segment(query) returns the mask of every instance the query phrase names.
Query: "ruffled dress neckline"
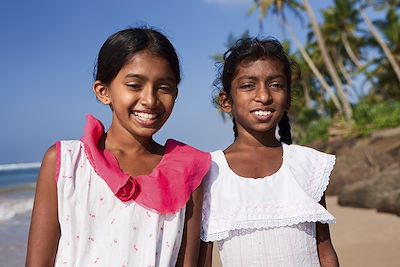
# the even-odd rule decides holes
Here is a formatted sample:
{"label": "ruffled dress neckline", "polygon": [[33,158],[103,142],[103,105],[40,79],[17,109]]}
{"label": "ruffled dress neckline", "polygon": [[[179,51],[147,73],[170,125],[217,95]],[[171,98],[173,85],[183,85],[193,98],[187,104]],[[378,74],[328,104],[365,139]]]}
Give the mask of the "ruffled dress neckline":
{"label": "ruffled dress neckline", "polygon": [[133,177],[125,173],[121,170],[115,157],[108,151],[99,149],[98,145],[101,138],[105,133],[103,124],[92,116],[88,115],[84,131],[84,135],[81,139],[86,156],[90,162],[94,170],[107,184],[115,196],[123,202],[134,201],[143,206],[159,213],[175,213],[185,206],[191,194],[201,183],[210,166],[211,157],[209,153],[203,152],[177,141],[172,139],[168,139],[165,144],[165,152],[162,158],[150,174]]}

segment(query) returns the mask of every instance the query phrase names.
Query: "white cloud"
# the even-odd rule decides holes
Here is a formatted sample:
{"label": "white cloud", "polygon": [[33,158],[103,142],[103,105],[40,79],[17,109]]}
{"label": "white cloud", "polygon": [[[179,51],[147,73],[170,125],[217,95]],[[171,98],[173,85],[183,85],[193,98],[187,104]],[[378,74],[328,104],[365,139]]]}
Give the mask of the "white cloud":
{"label": "white cloud", "polygon": [[251,0],[203,0],[204,3],[208,4],[225,5],[249,5],[253,3],[255,1]]}

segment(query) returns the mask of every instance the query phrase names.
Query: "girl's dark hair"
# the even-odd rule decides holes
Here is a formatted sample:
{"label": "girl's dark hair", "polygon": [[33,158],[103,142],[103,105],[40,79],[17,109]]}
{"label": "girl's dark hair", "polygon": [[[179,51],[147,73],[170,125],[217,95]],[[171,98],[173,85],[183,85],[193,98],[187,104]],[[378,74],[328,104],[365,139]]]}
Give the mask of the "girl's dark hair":
{"label": "girl's dark hair", "polygon": [[[222,65],[221,63],[219,76],[214,83],[214,86],[218,88],[219,91],[223,90],[229,98],[231,91],[231,84],[237,73],[238,66],[245,60],[248,61],[255,61],[264,58],[271,58],[276,59],[281,62],[286,79],[286,83],[288,92],[288,100],[290,105],[291,94],[292,74],[292,68],[295,68],[299,75],[300,73],[299,66],[293,61],[291,61],[282,46],[280,42],[273,38],[257,39],[259,38],[247,38],[243,39],[239,39],[234,46],[224,53]],[[284,115],[278,124],[279,130],[280,140],[285,143],[290,144],[292,143],[289,120],[287,113],[286,111]],[[237,137],[237,129],[235,119],[233,119],[235,138]]]}
{"label": "girl's dark hair", "polygon": [[166,60],[169,64],[175,76],[177,84],[178,85],[181,79],[180,74],[180,66],[178,57],[176,53],[175,49],[166,36],[154,29],[145,27],[141,27],[139,28],[128,28],[117,32],[113,34],[105,41],[100,50],[97,58],[97,62],[94,69],[94,79],[107,84],[111,83],[121,69],[135,54],[145,50]]}

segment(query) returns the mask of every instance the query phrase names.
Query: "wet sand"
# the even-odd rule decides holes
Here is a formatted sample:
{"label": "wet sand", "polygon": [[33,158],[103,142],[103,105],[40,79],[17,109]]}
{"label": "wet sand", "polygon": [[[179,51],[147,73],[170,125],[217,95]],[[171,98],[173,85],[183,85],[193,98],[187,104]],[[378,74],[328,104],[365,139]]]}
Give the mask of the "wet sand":
{"label": "wet sand", "polygon": [[25,265],[26,250],[28,233],[31,213],[30,212],[18,215],[12,218],[12,222],[0,222],[0,266],[9,267],[21,267]]}
{"label": "wet sand", "polygon": [[[337,221],[336,225],[331,225],[330,229],[332,242],[338,255],[341,267],[374,267],[378,266],[391,267],[396,267],[400,266],[400,217],[391,214],[379,213],[373,210],[361,209],[356,208],[342,207],[337,204],[337,197],[327,197],[327,206],[329,211],[336,217]],[[218,257],[218,253],[214,247],[213,267],[220,267],[221,265]]]}

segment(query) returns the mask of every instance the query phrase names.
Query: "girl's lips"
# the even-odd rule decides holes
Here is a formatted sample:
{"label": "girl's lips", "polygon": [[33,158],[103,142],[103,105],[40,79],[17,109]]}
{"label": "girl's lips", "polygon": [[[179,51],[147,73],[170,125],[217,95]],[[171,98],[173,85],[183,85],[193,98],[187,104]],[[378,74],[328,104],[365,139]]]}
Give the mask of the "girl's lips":
{"label": "girl's lips", "polygon": [[131,113],[133,118],[141,125],[145,127],[150,127],[156,123],[159,116],[159,113],[151,112],[144,112],[138,111],[134,111]]}
{"label": "girl's lips", "polygon": [[272,118],[273,112],[274,111],[268,110],[256,110],[251,112],[257,119],[259,121],[263,122],[267,122]]}

